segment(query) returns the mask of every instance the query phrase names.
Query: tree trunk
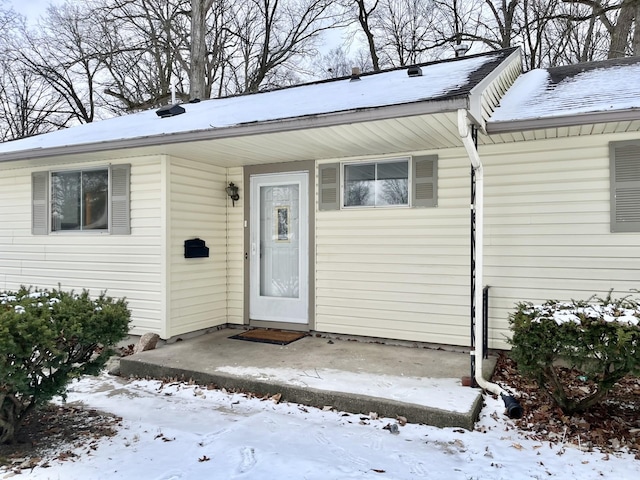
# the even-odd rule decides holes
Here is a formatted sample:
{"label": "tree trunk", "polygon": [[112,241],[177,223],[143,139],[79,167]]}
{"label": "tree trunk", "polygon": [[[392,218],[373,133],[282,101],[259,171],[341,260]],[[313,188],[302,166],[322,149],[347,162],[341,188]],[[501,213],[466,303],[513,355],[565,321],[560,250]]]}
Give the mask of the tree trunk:
{"label": "tree trunk", "polygon": [[632,41],[632,55],[636,56],[640,54],[640,2],[636,2],[635,12],[634,27],[634,33]]}
{"label": "tree trunk", "polygon": [[19,403],[12,394],[4,393],[0,395],[0,445],[8,443],[13,443],[16,431],[17,431],[21,418],[19,407]]}
{"label": "tree trunk", "polygon": [[191,62],[189,74],[189,82],[190,86],[189,97],[191,100],[196,99],[204,99],[206,92],[206,60],[207,56],[206,37],[206,15],[208,11],[212,6],[213,0],[191,0],[191,5],[192,9],[191,14]]}
{"label": "tree trunk", "polygon": [[367,12],[364,0],[357,0],[358,10],[358,20],[362,28],[366,38],[368,47],[372,62],[373,70],[376,71],[380,71],[379,60],[375,45],[374,36],[369,22],[370,14],[374,11],[378,4],[377,0],[373,7]]}
{"label": "tree trunk", "polygon": [[[621,5],[616,24],[611,33],[611,41],[608,54],[608,58],[621,58],[626,56],[627,49],[629,45],[629,37],[640,2],[640,0],[624,0]],[[633,36],[635,40],[636,35]]]}

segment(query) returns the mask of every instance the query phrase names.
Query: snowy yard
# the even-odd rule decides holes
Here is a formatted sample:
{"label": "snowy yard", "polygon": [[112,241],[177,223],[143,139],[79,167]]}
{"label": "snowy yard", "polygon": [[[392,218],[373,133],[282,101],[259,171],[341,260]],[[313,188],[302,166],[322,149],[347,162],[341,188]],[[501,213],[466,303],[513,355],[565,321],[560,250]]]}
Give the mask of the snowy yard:
{"label": "snowy yard", "polygon": [[[77,403],[123,417],[117,435],[103,438],[92,446],[77,447],[72,455],[40,463],[33,469],[25,469],[13,478],[69,480],[74,479],[148,479],[156,480],[185,479],[360,479],[519,479],[574,478],[584,480],[593,478],[640,479],[640,463],[628,454],[608,455],[597,452],[584,452],[574,446],[528,440],[519,434],[502,413],[503,403],[488,397],[475,432],[458,429],[442,429],[412,424],[399,426],[397,435],[388,426],[397,424],[397,419],[376,419],[366,415],[355,415],[248,397],[181,383],[164,384],[158,381],[142,380],[130,381],[104,374],[100,377],[85,378],[71,385],[67,404]],[[14,476],[11,471],[0,469],[0,479]],[[60,452],[72,448],[61,446]]]}

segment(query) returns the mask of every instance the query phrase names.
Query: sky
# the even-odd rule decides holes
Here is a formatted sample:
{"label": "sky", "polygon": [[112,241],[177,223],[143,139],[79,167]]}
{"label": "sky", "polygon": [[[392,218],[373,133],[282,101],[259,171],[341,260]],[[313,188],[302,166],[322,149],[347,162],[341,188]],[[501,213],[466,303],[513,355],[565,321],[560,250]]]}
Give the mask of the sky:
{"label": "sky", "polygon": [[17,12],[27,17],[28,20],[32,22],[36,21],[38,17],[46,12],[46,9],[50,3],[62,3],[62,0],[9,0],[8,5],[12,7]]}
{"label": "sky", "polygon": [[[322,409],[229,393],[177,382],[165,383],[153,380],[131,380],[105,375],[86,377],[70,385],[67,403],[71,406],[84,406],[123,417],[117,434],[83,446],[75,444],[61,445],[58,451],[35,460],[36,467],[23,470],[23,477],[33,480],[58,479],[129,479],[170,480],[229,479],[328,480],[373,479],[417,480],[424,478],[455,480],[483,479],[504,480],[546,479],[583,480],[608,478],[622,480],[640,479],[640,464],[629,454],[621,453],[608,455],[571,444],[563,438],[554,443],[524,438],[504,414],[503,402],[488,395],[475,431],[404,423],[402,419],[376,418],[375,413],[352,414],[334,411],[328,406]],[[0,467],[0,479],[13,475],[4,467]]]}

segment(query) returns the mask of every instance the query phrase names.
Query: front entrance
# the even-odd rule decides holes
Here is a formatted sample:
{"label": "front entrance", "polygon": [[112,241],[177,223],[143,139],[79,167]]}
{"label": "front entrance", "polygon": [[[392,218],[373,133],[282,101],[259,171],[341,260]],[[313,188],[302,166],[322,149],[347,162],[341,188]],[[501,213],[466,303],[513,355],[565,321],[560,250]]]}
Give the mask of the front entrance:
{"label": "front entrance", "polygon": [[308,192],[309,172],[296,172],[294,173],[260,174],[250,176],[249,281],[249,320],[309,325],[309,196]]}

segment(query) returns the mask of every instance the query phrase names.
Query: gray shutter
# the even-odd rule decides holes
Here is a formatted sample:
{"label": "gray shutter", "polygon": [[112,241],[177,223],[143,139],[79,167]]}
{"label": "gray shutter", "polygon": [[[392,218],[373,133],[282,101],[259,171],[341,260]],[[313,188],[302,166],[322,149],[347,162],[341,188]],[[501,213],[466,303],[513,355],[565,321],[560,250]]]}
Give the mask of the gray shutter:
{"label": "gray shutter", "polygon": [[429,156],[417,156],[412,158],[412,185],[413,207],[433,207],[437,206],[437,155],[431,155]]}
{"label": "gray shutter", "polygon": [[48,228],[49,208],[49,172],[34,172],[32,175],[32,235],[47,235],[49,232]]}
{"label": "gray shutter", "polygon": [[339,203],[340,197],[340,165],[338,162],[333,164],[323,164],[319,166],[319,210],[338,210],[340,207]]}
{"label": "gray shutter", "polygon": [[124,164],[120,165],[113,165],[110,170],[111,178],[111,234],[128,235],[130,232],[130,164]]}
{"label": "gray shutter", "polygon": [[611,209],[611,232],[640,232],[640,141],[627,141],[625,142],[611,142],[610,147]]}

